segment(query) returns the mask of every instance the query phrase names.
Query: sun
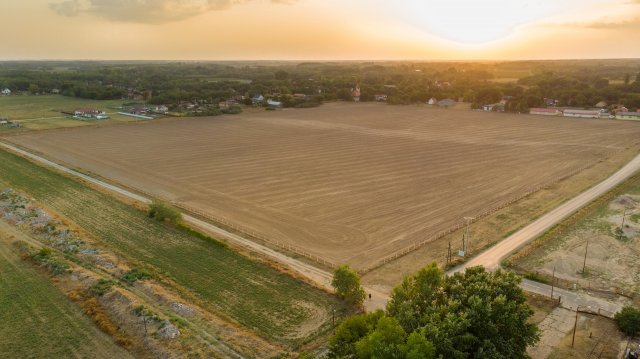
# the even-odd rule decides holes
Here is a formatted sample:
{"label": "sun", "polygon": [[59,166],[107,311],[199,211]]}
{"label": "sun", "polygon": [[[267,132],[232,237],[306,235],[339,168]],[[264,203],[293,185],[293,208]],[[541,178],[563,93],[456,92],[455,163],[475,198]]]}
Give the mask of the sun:
{"label": "sun", "polygon": [[518,26],[532,22],[541,18],[553,11],[553,3],[540,1],[514,0],[507,1],[489,0],[482,1],[474,0],[441,0],[429,1],[411,0],[406,2],[405,15],[412,24],[436,36],[452,41],[465,44],[480,44],[502,39],[513,33]]}

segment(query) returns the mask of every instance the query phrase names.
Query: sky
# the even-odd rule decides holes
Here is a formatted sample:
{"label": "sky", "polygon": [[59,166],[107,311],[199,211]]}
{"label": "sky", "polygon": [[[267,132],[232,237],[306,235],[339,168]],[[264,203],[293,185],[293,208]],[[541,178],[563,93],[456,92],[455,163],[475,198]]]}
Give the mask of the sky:
{"label": "sky", "polygon": [[561,59],[570,58],[640,58],[640,0],[307,0],[0,0],[0,60],[47,59],[120,60],[478,60]]}

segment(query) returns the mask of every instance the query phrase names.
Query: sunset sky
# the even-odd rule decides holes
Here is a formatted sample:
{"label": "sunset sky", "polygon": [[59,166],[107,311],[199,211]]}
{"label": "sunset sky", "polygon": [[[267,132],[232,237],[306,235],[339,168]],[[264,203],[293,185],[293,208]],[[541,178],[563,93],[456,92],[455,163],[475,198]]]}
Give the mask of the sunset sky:
{"label": "sunset sky", "polygon": [[2,0],[0,4],[0,59],[89,59],[196,60],[401,60],[538,59],[575,58],[617,58],[640,57],[640,0],[393,0],[82,0]]}

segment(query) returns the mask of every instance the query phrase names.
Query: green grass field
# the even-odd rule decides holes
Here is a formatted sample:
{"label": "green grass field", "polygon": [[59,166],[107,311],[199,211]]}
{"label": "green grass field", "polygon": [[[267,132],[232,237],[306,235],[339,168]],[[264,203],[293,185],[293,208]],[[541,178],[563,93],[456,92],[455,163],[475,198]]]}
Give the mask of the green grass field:
{"label": "green grass field", "polygon": [[[35,269],[31,263],[23,261],[17,254],[7,238],[0,238],[0,358],[129,358],[130,356],[125,350],[117,346],[109,336],[98,329],[89,318],[84,315],[79,308],[54,287],[46,277]],[[6,233],[0,231],[0,237]]]}
{"label": "green grass field", "polygon": [[[17,95],[15,96],[6,96],[0,97],[0,117],[7,117],[12,121],[20,122],[27,129],[34,130],[92,125],[98,122],[90,120],[84,121],[71,118],[60,111],[71,111],[75,109],[84,107],[100,109],[109,113],[117,111],[115,109],[123,104],[124,100],[90,100],[58,95],[47,95],[37,96]],[[122,122],[127,122],[134,121],[134,118],[115,114],[110,114],[111,119],[99,121],[99,123]]]}
{"label": "green grass field", "polygon": [[0,151],[0,186],[11,187],[27,193],[40,202],[62,214],[92,235],[134,263],[150,266],[175,281],[179,287],[186,288],[204,301],[206,306],[218,313],[226,316],[270,339],[294,346],[304,340],[305,335],[298,335],[298,331],[319,320],[324,331],[330,325],[332,308],[342,312],[342,305],[333,297],[298,280],[219,245],[203,241],[177,229],[159,223],[138,210],[111,197],[5,151]]}

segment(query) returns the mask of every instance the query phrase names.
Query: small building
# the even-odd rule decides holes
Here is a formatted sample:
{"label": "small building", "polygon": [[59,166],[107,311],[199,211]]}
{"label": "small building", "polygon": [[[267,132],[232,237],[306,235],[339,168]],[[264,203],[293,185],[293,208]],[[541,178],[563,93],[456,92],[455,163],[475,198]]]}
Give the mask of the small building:
{"label": "small building", "polygon": [[1,91],[0,90],[0,94],[5,95],[3,96],[7,96],[11,95],[11,90],[8,88],[6,88]]}
{"label": "small building", "polygon": [[444,99],[439,101],[438,100],[437,105],[440,107],[447,108],[455,106],[457,103],[455,100],[451,99]]}
{"label": "small building", "polygon": [[167,114],[169,110],[169,108],[165,105],[158,105],[153,108],[153,112],[160,114]]}
{"label": "small building", "polygon": [[606,105],[608,105],[606,101],[601,101],[596,104],[595,105],[596,108],[602,109],[606,107],[608,106]]}
{"label": "small building", "polygon": [[80,108],[82,109],[76,109],[74,112],[74,117],[78,118],[91,119],[95,119],[100,120],[107,119],[109,118],[104,111],[103,111],[96,109],[84,108]]}
{"label": "small building", "polygon": [[293,94],[293,97],[297,99],[307,99],[308,95],[300,93],[295,93],[297,94]]}
{"label": "small building", "polygon": [[49,92],[52,94],[60,94],[60,90],[56,88],[53,89]]}
{"label": "small building", "polygon": [[252,99],[252,104],[254,105],[258,105],[263,103],[265,99],[263,95],[259,94],[257,95],[255,95]]}
{"label": "small building", "polygon": [[505,110],[505,108],[506,102],[500,101],[502,102],[497,103],[484,105],[482,106],[482,110],[484,111],[491,112],[489,111],[504,112]]}
{"label": "small building", "polygon": [[558,116],[562,114],[562,113],[559,109],[555,108],[530,108],[529,111],[530,114],[535,115],[556,116]]}
{"label": "small building", "polygon": [[640,112],[617,112],[615,116],[616,119],[625,120],[640,120]]}
{"label": "small building", "polygon": [[272,108],[278,108],[282,107],[282,102],[270,99],[268,100],[267,101],[267,105]]}
{"label": "small building", "polygon": [[386,94],[376,94],[374,95],[375,101],[387,101],[388,97]]}
{"label": "small building", "polygon": [[429,105],[436,105],[438,101],[437,100],[437,99],[433,97],[431,98],[427,101],[428,106]]}
{"label": "small building", "polygon": [[591,110],[571,109],[567,109],[563,111],[563,116],[566,117],[587,118],[600,118],[602,113],[598,110]]}

